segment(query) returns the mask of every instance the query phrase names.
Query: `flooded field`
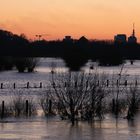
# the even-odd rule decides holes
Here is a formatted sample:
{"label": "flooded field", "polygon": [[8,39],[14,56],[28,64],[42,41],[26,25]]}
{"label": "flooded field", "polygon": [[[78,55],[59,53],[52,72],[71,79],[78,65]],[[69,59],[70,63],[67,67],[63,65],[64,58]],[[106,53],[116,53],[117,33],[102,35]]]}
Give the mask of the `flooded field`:
{"label": "flooded field", "polygon": [[[120,118],[117,120],[111,116],[106,116],[102,122],[98,121],[93,122],[92,124],[87,122],[80,122],[73,127],[68,121],[62,121],[59,117],[51,118],[46,118],[42,116],[42,113],[39,113],[36,117],[26,118],[7,118],[0,121],[0,140],[94,140],[136,140],[140,139],[140,115],[138,115],[134,121],[128,122],[126,119]],[[55,66],[56,71],[62,72],[66,72],[68,70],[65,66],[64,62],[59,59],[54,59],[48,58],[50,59],[41,59],[40,64],[36,69],[36,72],[32,73],[18,73],[17,70],[0,72],[0,82],[3,83],[3,89],[0,89],[0,101],[4,100],[7,104],[13,96],[17,94],[15,93],[21,94],[27,97],[31,97],[35,98],[36,102],[37,102],[42,93],[46,92],[46,89],[50,84],[52,65]],[[132,66],[129,62],[124,65],[123,72],[122,74],[129,80],[137,79],[140,84],[139,78],[140,74],[140,62],[136,61]],[[121,66],[119,67],[98,67],[97,70],[100,73],[105,73],[110,75],[115,74],[116,76],[120,73]],[[90,64],[87,64],[83,69],[88,73]],[[26,89],[27,83],[28,81],[32,88]],[[13,86],[14,82],[17,88],[13,89]],[[39,88],[41,81],[42,83],[42,88]],[[93,71],[96,69],[95,67]]]}
{"label": "flooded field", "polygon": [[65,121],[61,121],[57,118],[51,119],[44,118],[38,117],[40,118],[22,119],[12,119],[2,120],[5,121],[0,123],[0,140],[94,140],[124,140],[139,140],[140,138],[140,120],[139,122],[137,118],[135,121],[129,122],[127,120],[121,119],[117,120],[109,118],[106,118],[103,122],[97,121],[90,124],[86,122],[81,122],[75,126],[71,126],[71,124],[70,123]]}

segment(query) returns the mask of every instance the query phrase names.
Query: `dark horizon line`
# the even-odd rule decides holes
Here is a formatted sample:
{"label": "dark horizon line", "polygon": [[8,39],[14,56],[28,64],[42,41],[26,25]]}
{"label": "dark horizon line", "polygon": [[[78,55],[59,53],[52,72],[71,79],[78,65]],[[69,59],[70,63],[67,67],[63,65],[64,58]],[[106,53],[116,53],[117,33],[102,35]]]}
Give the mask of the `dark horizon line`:
{"label": "dark horizon line", "polygon": [[[2,31],[4,31],[12,33],[14,35],[23,36],[29,41],[63,41],[65,38],[60,39],[62,38],[54,39],[47,39],[43,37],[42,36],[46,35],[44,34],[40,34],[42,35],[41,38],[39,39],[38,37],[38,40],[36,36],[38,35],[36,33],[35,38],[29,38],[28,35],[27,35],[23,33],[19,33],[21,34],[14,33],[11,31],[3,29],[0,29]],[[73,41],[76,41],[83,37],[84,37],[89,41],[103,41],[107,42],[105,41],[110,42],[114,42],[114,39],[105,39],[91,38],[90,39],[85,36],[86,35],[80,35],[82,36],[78,38],[74,38],[70,35],[66,35],[63,37],[70,36]],[[137,42],[138,45],[140,42],[138,41]],[[127,36],[126,33],[125,35]]]}

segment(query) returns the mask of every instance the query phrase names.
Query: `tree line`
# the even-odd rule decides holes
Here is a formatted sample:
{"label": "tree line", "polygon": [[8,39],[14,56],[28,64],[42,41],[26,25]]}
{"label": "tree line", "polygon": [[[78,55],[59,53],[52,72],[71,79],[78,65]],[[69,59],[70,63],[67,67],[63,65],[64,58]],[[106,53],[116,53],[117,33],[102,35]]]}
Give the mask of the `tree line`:
{"label": "tree line", "polygon": [[32,41],[27,39],[24,34],[20,35],[16,35],[10,32],[2,30],[0,30],[0,56],[4,56],[23,57],[58,57],[64,59],[65,62],[68,67],[73,70],[79,70],[79,67],[83,66],[89,59],[95,61],[99,61],[99,65],[102,65],[109,66],[122,64],[126,59],[134,60],[136,59],[140,59],[140,54],[139,56],[140,50],[140,44],[127,44],[129,43],[123,44],[119,44],[112,42],[114,41],[110,41],[104,40],[106,41],[98,40],[89,40],[85,38],[84,37],[78,40],[70,40],[72,41],[66,40],[56,40],[52,41],[42,40],[36,40]]}

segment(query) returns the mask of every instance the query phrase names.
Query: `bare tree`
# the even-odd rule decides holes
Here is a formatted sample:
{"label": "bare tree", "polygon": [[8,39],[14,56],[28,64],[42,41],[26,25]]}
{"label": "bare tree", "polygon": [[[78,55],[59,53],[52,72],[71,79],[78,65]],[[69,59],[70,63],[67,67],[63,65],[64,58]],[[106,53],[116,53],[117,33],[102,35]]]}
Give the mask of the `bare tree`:
{"label": "bare tree", "polygon": [[39,58],[30,57],[26,59],[27,69],[28,72],[34,72],[34,70],[39,63]]}
{"label": "bare tree", "polygon": [[55,111],[54,106],[55,105],[53,101],[54,101],[52,97],[53,97],[52,93],[50,89],[48,89],[43,95],[42,93],[41,99],[40,97],[39,103],[41,107],[42,108],[45,115],[45,116],[50,115],[55,115]]}
{"label": "bare tree", "polygon": [[89,86],[89,94],[87,98],[88,100],[88,102],[85,113],[85,119],[90,120],[91,120],[91,121],[95,119],[95,117],[99,117],[97,118],[101,119],[103,118],[103,116],[105,109],[106,105],[105,107],[105,97],[107,97],[108,90],[107,88],[106,79],[107,79],[105,74],[98,74],[96,71],[95,73],[90,75]]}
{"label": "bare tree", "polygon": [[128,105],[127,118],[128,120],[133,119],[135,115],[138,111],[138,110],[140,103],[140,95],[138,91],[138,86],[136,85],[132,86],[131,86],[127,95],[127,101]]}
{"label": "bare tree", "polygon": [[71,121],[74,126],[75,121],[79,119],[85,119],[87,120],[94,119],[95,116],[99,116],[97,117],[101,118],[103,117],[103,106],[105,94],[106,84],[105,85],[105,80],[104,78],[102,79],[100,85],[99,82],[99,75],[94,73],[95,74],[80,72],[67,72],[69,73],[59,74],[52,74],[52,84],[55,100],[57,100],[58,104],[58,111],[59,113],[63,118],[67,118],[71,120]]}
{"label": "bare tree", "polygon": [[14,61],[14,63],[19,72],[25,72],[27,70],[29,72],[33,72],[35,68],[38,64],[39,62],[39,58],[29,57],[18,57],[20,58],[15,58]]}
{"label": "bare tree", "polygon": [[78,115],[79,110],[81,110],[83,104],[84,106],[86,99],[88,96],[89,89],[88,86],[88,77],[84,74],[86,73],[79,72],[71,73],[73,72],[68,72],[68,73],[57,75],[52,74],[52,85],[55,96],[59,106],[59,111],[58,111],[62,116],[70,119],[72,123],[73,124],[74,124],[76,119]]}
{"label": "bare tree", "polygon": [[114,96],[112,100],[111,106],[112,108],[112,112],[115,116],[117,119],[119,115],[122,111],[123,113],[126,108],[125,94],[127,90],[127,88],[124,83],[122,83],[123,80],[124,82],[126,78],[127,77],[123,75],[124,65],[124,63],[121,67],[120,71],[116,77],[117,78],[113,77],[116,75],[113,75],[112,82],[112,87],[110,91],[112,97],[113,94]]}

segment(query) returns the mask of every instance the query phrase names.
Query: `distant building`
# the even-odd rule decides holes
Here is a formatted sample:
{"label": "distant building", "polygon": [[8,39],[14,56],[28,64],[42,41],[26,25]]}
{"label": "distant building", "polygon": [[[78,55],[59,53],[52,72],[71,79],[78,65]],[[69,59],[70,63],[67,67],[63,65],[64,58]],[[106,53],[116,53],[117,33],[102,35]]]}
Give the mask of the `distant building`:
{"label": "distant building", "polygon": [[83,47],[88,46],[89,42],[89,40],[85,37],[83,36],[78,39],[80,40],[77,40],[77,41],[78,44],[76,44],[82,47],[83,45]]}
{"label": "distant building", "polygon": [[86,37],[82,36],[78,41],[78,42],[83,43],[88,43],[89,41]]}
{"label": "distant building", "polygon": [[133,23],[133,31],[132,35],[128,38],[128,43],[132,44],[136,44],[137,43],[137,39],[135,35],[135,28]]}
{"label": "distant building", "polygon": [[127,36],[124,34],[119,34],[114,37],[114,42],[120,44],[126,44],[127,42]]}
{"label": "distant building", "polygon": [[71,43],[73,42],[73,38],[72,40],[71,36],[65,36],[65,38],[63,40],[64,42]]}

